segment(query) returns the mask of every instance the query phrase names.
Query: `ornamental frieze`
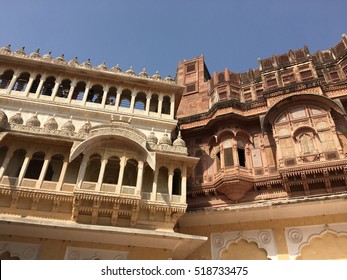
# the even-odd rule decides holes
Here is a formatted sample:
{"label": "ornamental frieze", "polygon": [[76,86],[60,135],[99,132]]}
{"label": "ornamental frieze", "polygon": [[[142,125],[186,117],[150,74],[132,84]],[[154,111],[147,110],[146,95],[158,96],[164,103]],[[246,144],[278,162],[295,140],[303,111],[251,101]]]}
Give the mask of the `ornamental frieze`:
{"label": "ornamental frieze", "polygon": [[300,95],[303,94],[322,95],[322,91],[320,87],[316,87],[314,88],[310,88],[294,92],[281,95],[275,97],[271,97],[267,99],[268,108],[269,107],[271,107],[280,101],[289,97],[290,96]]}

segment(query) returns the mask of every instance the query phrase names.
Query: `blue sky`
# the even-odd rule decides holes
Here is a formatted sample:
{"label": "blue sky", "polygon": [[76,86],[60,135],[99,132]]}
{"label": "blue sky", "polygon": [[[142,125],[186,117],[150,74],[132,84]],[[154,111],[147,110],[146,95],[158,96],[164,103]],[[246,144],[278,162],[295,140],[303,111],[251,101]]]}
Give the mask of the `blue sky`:
{"label": "blue sky", "polygon": [[311,53],[329,48],[337,43],[341,38],[342,33],[347,33],[347,0],[341,0],[236,0],[232,1],[222,0],[148,0],[144,1],[136,0],[121,1],[111,0],[61,0],[57,1],[47,0],[0,0],[1,7],[0,18],[0,46],[11,44],[13,51],[25,45],[27,54],[39,47],[42,54],[52,51],[54,58],[64,52],[67,61],[76,56],[81,64],[89,57],[93,65],[97,65],[105,61],[109,69],[118,63],[124,72],[132,66],[138,74],[144,67],[151,76],[157,69],[162,76],[170,75],[174,77],[178,61],[192,58],[203,54],[210,72],[224,70],[227,66],[231,71],[240,72],[257,67],[257,57],[264,58],[308,45]]}

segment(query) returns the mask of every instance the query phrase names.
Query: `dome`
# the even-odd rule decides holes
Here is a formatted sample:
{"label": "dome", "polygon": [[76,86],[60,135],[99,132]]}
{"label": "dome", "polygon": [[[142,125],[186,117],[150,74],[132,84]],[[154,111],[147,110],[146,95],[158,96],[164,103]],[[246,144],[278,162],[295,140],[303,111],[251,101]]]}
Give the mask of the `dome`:
{"label": "dome", "polygon": [[161,80],[162,79],[158,71],[156,71],[154,75],[151,77],[156,80]]}
{"label": "dome", "polygon": [[19,49],[14,52],[14,54],[24,56],[26,55],[25,51],[25,47],[23,47]]}
{"label": "dome", "polygon": [[112,70],[110,71],[114,72],[119,73],[117,72],[122,72],[122,71],[118,64],[110,69]]}
{"label": "dome", "polygon": [[168,76],[164,78],[164,81],[169,82],[173,82],[174,80],[170,77],[172,76]]}
{"label": "dome", "polygon": [[75,66],[79,65],[78,60],[78,58],[76,57],[74,58],[68,62],[68,65],[71,66]]}
{"label": "dome", "polygon": [[92,126],[91,125],[89,121],[88,121],[79,129],[79,133],[87,133],[85,134],[89,133],[90,130]]}
{"label": "dome", "polygon": [[41,124],[37,117],[38,113],[36,113],[36,114],[32,116],[32,117],[27,120],[26,125],[29,126],[40,127]]}
{"label": "dome", "polygon": [[51,50],[48,54],[45,54],[41,57],[46,60],[51,60],[52,59]]}
{"label": "dome", "polygon": [[131,65],[130,69],[128,69],[125,73],[129,75],[136,75],[136,74],[133,69]]}
{"label": "dome", "polygon": [[22,124],[24,123],[23,119],[21,115],[21,110],[19,110],[15,115],[11,116],[9,122],[15,124]]}
{"label": "dome", "polygon": [[74,132],[75,131],[75,127],[72,122],[72,121],[71,117],[61,128],[62,131]]}
{"label": "dome", "polygon": [[165,133],[161,139],[159,141],[159,145],[171,145],[171,141],[167,133],[165,131]]}
{"label": "dome", "polygon": [[82,66],[86,68],[92,68],[91,60],[88,58],[86,62],[82,63]]}
{"label": "dome", "polygon": [[44,125],[44,128],[51,130],[56,130],[58,128],[58,124],[55,119],[54,116],[53,117],[48,119]]}
{"label": "dome", "polygon": [[0,112],[0,128],[5,128],[8,122],[8,119],[6,114],[1,109]]}
{"label": "dome", "polygon": [[181,135],[181,133],[180,130],[177,138],[173,143],[173,146],[180,147],[186,147],[186,143],[185,142],[182,138]]}
{"label": "dome", "polygon": [[143,69],[139,74],[140,77],[148,78],[148,75],[144,67]]}
{"label": "dome", "polygon": [[64,54],[62,54],[62,55],[54,59],[53,62],[57,63],[66,64],[65,57],[64,59]]}
{"label": "dome", "polygon": [[106,62],[104,60],[104,62],[96,67],[98,70],[107,70]]}
{"label": "dome", "polygon": [[148,136],[147,137],[147,142],[156,144],[158,143],[158,139],[155,135],[153,128],[152,129],[152,130]]}
{"label": "dome", "polygon": [[4,47],[0,48],[0,53],[5,53],[10,54],[11,52],[11,45],[10,44]]}
{"label": "dome", "polygon": [[40,51],[39,47],[35,52],[33,52],[28,56],[31,58],[41,58]]}

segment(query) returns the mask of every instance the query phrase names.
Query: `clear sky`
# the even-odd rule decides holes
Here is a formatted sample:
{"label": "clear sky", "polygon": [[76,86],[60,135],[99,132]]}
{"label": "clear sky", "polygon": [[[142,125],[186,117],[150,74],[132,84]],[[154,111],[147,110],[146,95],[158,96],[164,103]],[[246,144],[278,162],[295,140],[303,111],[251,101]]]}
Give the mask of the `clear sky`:
{"label": "clear sky", "polygon": [[77,55],[80,64],[89,58],[94,66],[105,61],[109,69],[118,63],[124,72],[132,66],[138,74],[144,67],[151,76],[157,69],[163,77],[167,75],[175,76],[176,68],[179,61],[192,58],[203,54],[209,71],[223,71],[227,66],[231,71],[240,72],[257,67],[257,57],[265,58],[307,45],[311,53],[336,45],[343,33],[347,33],[347,0],[190,0],[82,0],[0,0],[0,47],[11,43],[13,51],[25,45],[27,54],[39,47],[42,54],[52,51],[53,58],[63,53],[68,61]]}

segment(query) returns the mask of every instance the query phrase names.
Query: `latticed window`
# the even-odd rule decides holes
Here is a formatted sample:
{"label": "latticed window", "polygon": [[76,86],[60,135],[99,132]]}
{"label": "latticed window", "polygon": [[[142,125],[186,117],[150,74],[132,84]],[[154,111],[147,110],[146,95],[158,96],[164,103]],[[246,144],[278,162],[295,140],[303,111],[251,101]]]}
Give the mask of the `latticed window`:
{"label": "latticed window", "polygon": [[291,138],[282,138],[284,139],[280,139],[279,142],[282,152],[283,157],[291,157],[295,156],[294,148],[293,146],[293,142]]}
{"label": "latticed window", "polygon": [[311,154],[315,152],[315,148],[312,137],[311,136],[307,134],[302,134],[299,139],[301,151],[302,154]]}
{"label": "latticed window", "polygon": [[318,133],[320,141],[321,141],[322,150],[323,152],[335,150],[335,146],[332,135],[331,131],[327,130],[328,131],[323,131]]}

